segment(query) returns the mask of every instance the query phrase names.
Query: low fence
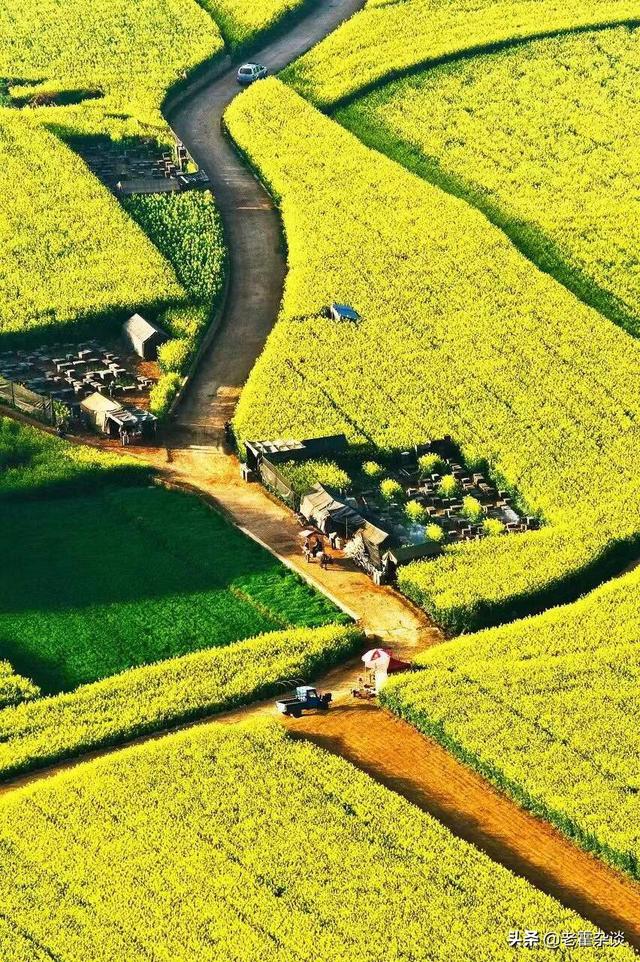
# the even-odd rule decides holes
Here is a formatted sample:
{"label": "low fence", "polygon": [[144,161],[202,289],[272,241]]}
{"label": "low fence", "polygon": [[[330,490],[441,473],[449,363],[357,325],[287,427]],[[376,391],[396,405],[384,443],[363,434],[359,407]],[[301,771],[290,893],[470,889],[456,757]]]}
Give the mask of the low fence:
{"label": "low fence", "polygon": [[55,424],[55,403],[53,399],[36,393],[26,388],[22,385],[0,376],[0,402],[48,424]]}
{"label": "low fence", "polygon": [[298,505],[296,496],[293,489],[287,480],[269,460],[263,457],[260,462],[259,469],[260,476],[263,483],[267,488],[273,492],[293,509],[297,511]]}

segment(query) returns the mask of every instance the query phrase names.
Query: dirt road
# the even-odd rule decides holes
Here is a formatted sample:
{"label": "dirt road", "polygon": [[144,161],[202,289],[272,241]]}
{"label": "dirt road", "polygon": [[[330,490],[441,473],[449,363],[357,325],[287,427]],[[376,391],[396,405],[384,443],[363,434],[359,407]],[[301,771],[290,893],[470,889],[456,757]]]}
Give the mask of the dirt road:
{"label": "dirt road", "polygon": [[640,886],[572,844],[551,826],[524,811],[449,754],[439,745],[399,719],[373,705],[363,705],[344,699],[326,715],[312,714],[284,722],[295,737],[303,737],[351,762],[446,825],[457,835],[473,843],[493,858],[607,931],[623,930],[633,947],[640,948]]}
{"label": "dirt road", "polygon": [[169,448],[168,453],[149,452],[148,456],[156,464],[163,480],[204,496],[248,535],[260,543],[286,565],[333,600],[340,608],[362,624],[363,629],[391,647],[402,657],[410,658],[425,647],[443,641],[444,635],[425,614],[390,587],[377,587],[367,575],[347,559],[342,558],[325,571],[316,563],[308,563],[302,555],[299,525],[291,511],[282,504],[270,498],[260,484],[246,484],[241,481],[237,460],[219,455],[215,449],[197,445],[193,448]]}
{"label": "dirt road", "polygon": [[[373,704],[352,699],[349,688],[359,669],[358,658],[327,673],[319,684],[333,692],[337,703],[328,712],[281,720],[293,737],[305,739],[347,760],[443,823],[455,834],[477,846],[487,854],[605,931],[624,931],[628,942],[640,950],[640,886],[574,845],[548,824],[524,811],[438,745],[401,720]],[[68,770],[88,760],[104,757],[127,749],[123,747],[102,749],[0,786],[0,797],[22,786]],[[278,717],[272,699],[194,723],[198,726],[213,723],[229,724],[261,717]],[[140,744],[166,736],[164,731],[135,739],[131,744]],[[195,726],[189,723],[174,730],[182,730]]]}
{"label": "dirt road", "polygon": [[[231,418],[240,392],[273,326],[279,310],[285,273],[285,264],[279,215],[267,193],[243,163],[221,130],[222,115],[230,102],[240,92],[235,67],[200,90],[196,85],[192,96],[187,89],[175,110],[168,111],[169,122],[195,159],[209,175],[225,228],[230,261],[229,285],[222,324],[214,341],[204,355],[178,409],[176,423],[191,434],[194,441],[204,437],[222,442],[224,422]],[[288,31],[252,54],[251,59],[263,63],[271,73],[277,72],[335,29],[339,24],[363,6],[363,0],[318,0],[304,17]]]}

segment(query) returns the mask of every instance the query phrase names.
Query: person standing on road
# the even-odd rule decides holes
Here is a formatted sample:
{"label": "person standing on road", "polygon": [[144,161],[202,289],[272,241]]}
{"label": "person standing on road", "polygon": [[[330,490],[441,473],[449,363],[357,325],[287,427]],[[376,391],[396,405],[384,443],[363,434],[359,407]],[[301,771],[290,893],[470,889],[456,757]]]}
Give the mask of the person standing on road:
{"label": "person standing on road", "polygon": [[310,537],[306,537],[303,546],[303,554],[307,562],[310,563],[311,561],[312,554]]}

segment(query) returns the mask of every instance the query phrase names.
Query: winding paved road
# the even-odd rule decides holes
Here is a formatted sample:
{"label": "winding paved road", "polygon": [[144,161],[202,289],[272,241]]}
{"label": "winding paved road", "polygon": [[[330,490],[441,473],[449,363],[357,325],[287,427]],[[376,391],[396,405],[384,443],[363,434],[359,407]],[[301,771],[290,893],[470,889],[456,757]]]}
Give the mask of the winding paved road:
{"label": "winding paved road", "polygon": [[[203,87],[197,82],[181,95],[176,107],[167,111],[169,121],[196,161],[209,175],[225,228],[230,260],[230,281],[220,329],[202,358],[176,413],[175,425],[180,436],[222,445],[224,423],[232,417],[240,392],[273,326],[279,310],[285,274],[285,263],[279,215],[267,193],[239,157],[221,130],[222,114],[240,90],[236,81],[236,65]],[[271,73],[279,71],[330,33],[343,21],[363,6],[363,0],[318,0],[306,15],[287,32],[254,53],[251,58],[266,65]]]}

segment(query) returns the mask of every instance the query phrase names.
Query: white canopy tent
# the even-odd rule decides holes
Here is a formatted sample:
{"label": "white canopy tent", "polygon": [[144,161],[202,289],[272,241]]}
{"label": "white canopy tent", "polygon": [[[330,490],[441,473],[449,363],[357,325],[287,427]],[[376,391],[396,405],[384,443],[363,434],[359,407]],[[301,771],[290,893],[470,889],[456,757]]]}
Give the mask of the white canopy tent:
{"label": "white canopy tent", "polygon": [[376,692],[379,691],[386,681],[389,674],[408,669],[410,664],[394,657],[392,652],[386,650],[381,648],[375,648],[368,651],[362,656],[362,660],[367,670],[371,673],[375,686]]}

